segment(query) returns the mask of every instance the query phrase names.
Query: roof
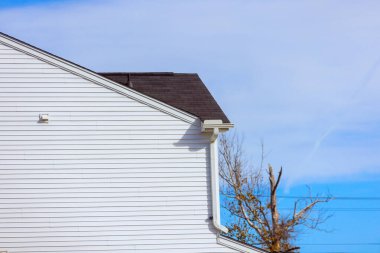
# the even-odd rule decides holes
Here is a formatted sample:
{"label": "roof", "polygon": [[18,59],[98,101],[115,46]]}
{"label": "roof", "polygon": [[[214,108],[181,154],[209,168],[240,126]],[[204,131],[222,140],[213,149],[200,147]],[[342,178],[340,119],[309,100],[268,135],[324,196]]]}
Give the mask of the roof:
{"label": "roof", "polygon": [[[207,120],[212,120],[221,119],[225,123],[231,123],[215,100],[205,85],[197,74],[182,73],[162,72],[157,73],[151,72],[138,72],[133,73],[121,72],[114,73],[97,73],[113,81],[133,89],[177,108],[199,117],[202,121]],[[132,86],[127,85],[129,81],[132,82]]]}

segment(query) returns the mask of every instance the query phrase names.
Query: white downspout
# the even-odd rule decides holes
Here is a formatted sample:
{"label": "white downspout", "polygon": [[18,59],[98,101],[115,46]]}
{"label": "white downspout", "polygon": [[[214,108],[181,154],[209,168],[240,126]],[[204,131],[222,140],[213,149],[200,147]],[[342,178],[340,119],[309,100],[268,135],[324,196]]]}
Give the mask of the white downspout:
{"label": "white downspout", "polygon": [[210,140],[210,156],[211,178],[212,203],[213,224],[217,230],[223,232],[227,233],[228,229],[221,224],[220,217],[220,202],[219,181],[219,177],[218,154],[218,140],[219,128],[215,127],[211,135]]}

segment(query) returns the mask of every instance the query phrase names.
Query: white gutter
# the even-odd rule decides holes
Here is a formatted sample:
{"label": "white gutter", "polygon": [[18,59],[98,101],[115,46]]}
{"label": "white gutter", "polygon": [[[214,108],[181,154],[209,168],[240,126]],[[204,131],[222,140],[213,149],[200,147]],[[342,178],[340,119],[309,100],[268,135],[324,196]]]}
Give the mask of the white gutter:
{"label": "white gutter", "polygon": [[219,231],[227,233],[228,229],[221,224],[220,217],[220,207],[219,178],[218,155],[218,134],[226,131],[233,127],[233,124],[223,124],[221,120],[205,120],[202,125],[202,132],[207,134],[210,139],[210,157],[211,179],[212,201],[212,206],[213,224],[215,228]]}

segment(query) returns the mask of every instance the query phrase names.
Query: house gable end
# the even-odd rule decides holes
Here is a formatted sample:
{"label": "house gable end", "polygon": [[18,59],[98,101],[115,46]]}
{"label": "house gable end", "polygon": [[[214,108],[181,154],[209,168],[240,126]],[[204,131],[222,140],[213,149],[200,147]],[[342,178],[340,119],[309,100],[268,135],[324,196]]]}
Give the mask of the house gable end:
{"label": "house gable end", "polygon": [[[48,69],[39,71],[46,71],[39,80],[40,86],[35,83],[30,87],[26,84],[17,83],[21,93],[31,91],[36,94],[46,92],[46,89],[55,89],[59,86],[49,88],[49,83],[42,79],[50,73],[65,76],[72,74],[89,81],[77,86],[75,82],[65,84],[68,88],[83,89],[97,85],[93,90],[106,88],[114,103],[142,104],[147,106],[142,113],[160,114],[161,118],[167,117],[158,123],[162,129],[151,129],[146,126],[139,126],[143,128],[139,130],[133,122],[129,125],[112,125],[107,122],[115,118],[113,112],[104,110],[103,118],[96,118],[94,114],[95,108],[75,116],[76,111],[65,111],[64,115],[57,115],[61,118],[59,124],[42,125],[29,116],[31,110],[27,105],[39,101],[30,96],[27,101],[23,101],[20,96],[16,102],[6,95],[2,96],[5,108],[9,103],[13,103],[13,110],[17,110],[21,117],[25,117],[25,122],[10,122],[16,125],[4,125],[0,130],[4,131],[4,145],[11,145],[17,149],[9,151],[4,149],[2,155],[11,161],[6,163],[6,168],[10,171],[15,168],[25,170],[31,178],[25,179],[24,175],[20,173],[12,178],[19,181],[29,180],[30,184],[51,183],[52,189],[60,184],[74,184],[86,181],[92,184],[99,179],[92,176],[97,174],[118,173],[127,166],[130,174],[138,174],[134,182],[129,175],[122,178],[123,185],[111,177],[106,180],[120,188],[126,183],[135,184],[139,183],[148,187],[159,185],[160,176],[152,179],[145,175],[150,175],[154,169],[140,161],[147,160],[147,156],[153,160],[154,168],[158,169],[161,175],[167,173],[168,182],[164,182],[165,189],[173,195],[163,196],[153,194],[157,203],[164,202],[177,201],[178,193],[170,190],[174,187],[191,188],[191,192],[186,188],[185,202],[207,207],[208,197],[204,195],[193,197],[193,192],[203,192],[207,187],[207,180],[208,140],[200,135],[200,123],[198,118],[190,114],[100,76],[93,72],[0,33],[0,50],[11,52],[15,50],[21,54],[7,57],[0,53],[4,57],[3,65],[0,70],[5,72],[13,69],[3,66],[9,64],[13,66],[19,64],[14,74],[22,72],[22,64],[17,63],[17,57],[22,57],[28,61],[40,61],[49,65]],[[180,215],[190,229],[195,218],[201,217],[204,222],[194,225],[194,231],[201,231],[200,235],[204,237],[199,239],[205,245],[211,245],[208,251],[213,252],[250,252],[236,246],[221,239],[216,240],[213,236],[216,231],[208,226],[208,221],[203,218],[210,216],[209,207]],[[76,98],[66,101],[63,95],[60,100],[55,101],[51,98],[44,101],[45,108],[40,107],[44,110],[55,103],[73,103],[69,106],[75,107],[77,102],[82,107],[84,103],[93,102],[94,107],[98,106],[96,102],[81,94],[76,94]],[[72,119],[77,116],[85,117],[80,120],[97,121],[97,126],[80,125]],[[153,197],[144,192],[139,192],[138,196],[132,195],[131,199],[137,203],[143,197]],[[194,186],[192,181],[176,182],[175,177],[180,178],[187,175],[196,179]],[[144,246],[142,234],[138,246],[142,250],[153,250],[153,246]],[[58,197],[56,192],[39,191],[37,187],[34,193],[37,197],[47,193]],[[155,235],[150,235],[152,242],[165,241],[167,245],[171,245],[170,239],[156,239]],[[60,178],[55,174],[58,169],[64,171],[71,178]],[[136,143],[145,151],[135,151],[128,146]],[[134,134],[142,136],[147,133],[153,135],[155,139],[147,139],[152,137],[138,139]],[[93,197],[98,198],[98,192],[89,192],[87,196],[82,191],[83,197]],[[3,117],[15,117],[14,112],[4,110]],[[6,91],[15,89],[10,82],[2,88]],[[181,238],[189,235],[185,234],[179,236],[184,244],[192,238]],[[161,252],[169,252],[171,246],[164,245]],[[117,246],[129,250],[136,246],[126,245]],[[127,135],[129,143],[124,143],[120,136]],[[170,160],[169,164],[157,163],[164,158]],[[15,188],[21,196],[25,195],[22,188]],[[97,135],[100,139],[93,140],[87,135]],[[172,121],[174,116],[176,125],[168,125],[167,121]],[[36,231],[44,236],[52,231]],[[79,164],[79,169],[83,170],[82,175],[78,174],[76,164]],[[172,138],[173,143],[167,142],[168,135]],[[102,168],[103,164],[110,164],[108,169]],[[29,248],[30,242],[25,242],[24,248]],[[19,134],[33,132],[29,136]],[[115,192],[107,192],[110,196],[114,196]],[[161,148],[160,153],[157,153],[157,145]],[[93,165],[87,162],[91,160],[96,161]],[[46,218],[42,217],[42,222],[48,222]],[[46,245],[35,245],[42,249]],[[61,231],[56,231],[57,236],[61,235]],[[117,136],[113,141],[109,136]],[[13,243],[8,242],[9,247],[12,248]],[[92,172],[85,175],[84,170]],[[162,210],[153,217],[161,215]],[[109,131],[107,135],[102,135],[105,131]],[[145,182],[146,178],[154,182]],[[104,199],[108,196],[103,191]],[[193,247],[201,248],[202,244]],[[37,66],[31,70],[39,70]],[[126,164],[127,158],[131,164]],[[135,192],[126,192],[131,195]],[[113,222],[106,220],[107,224]],[[133,120],[128,118],[123,121]],[[171,152],[174,148],[177,152]],[[216,246],[217,242],[222,245]],[[104,160],[104,163],[97,163]],[[161,137],[162,132],[165,137]],[[122,193],[125,198],[126,193]],[[174,212],[178,210],[168,210]],[[123,222],[133,222],[128,220]],[[54,246],[58,250],[59,246]],[[178,171],[174,169],[183,169]],[[21,90],[25,87],[25,91]],[[110,161],[114,161],[113,165]]]}

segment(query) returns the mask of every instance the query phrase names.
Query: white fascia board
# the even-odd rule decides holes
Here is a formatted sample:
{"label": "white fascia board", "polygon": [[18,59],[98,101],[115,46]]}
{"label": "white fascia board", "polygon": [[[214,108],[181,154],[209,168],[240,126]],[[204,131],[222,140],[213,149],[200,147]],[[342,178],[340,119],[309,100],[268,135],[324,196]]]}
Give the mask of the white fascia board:
{"label": "white fascia board", "polygon": [[269,253],[269,252],[262,249],[257,248],[237,241],[221,235],[219,235],[217,239],[217,243],[224,246],[238,251],[244,253]]}
{"label": "white fascia board", "polygon": [[0,33],[0,43],[4,45],[31,56],[52,65],[97,84],[111,90],[156,109],[191,124],[199,125],[199,119],[195,116],[165,103],[150,97],[132,89],[110,80],[94,72],[84,68],[58,57],[15,39],[12,38],[4,34]]}

